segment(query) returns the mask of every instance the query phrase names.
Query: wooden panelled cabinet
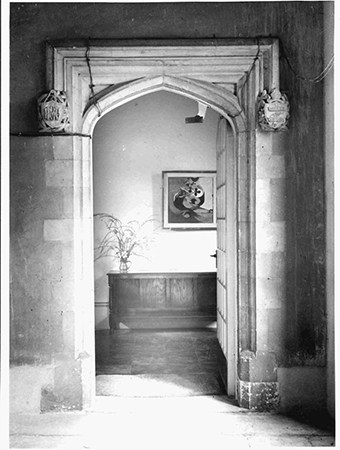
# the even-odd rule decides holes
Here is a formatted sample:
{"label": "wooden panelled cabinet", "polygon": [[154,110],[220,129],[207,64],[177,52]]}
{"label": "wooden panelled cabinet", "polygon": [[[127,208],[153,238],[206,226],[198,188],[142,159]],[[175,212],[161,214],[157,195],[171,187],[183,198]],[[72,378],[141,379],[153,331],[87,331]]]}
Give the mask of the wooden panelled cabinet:
{"label": "wooden panelled cabinet", "polygon": [[142,328],[199,328],[209,326],[216,321],[216,272],[151,273],[130,273],[108,272],[109,294],[109,317],[110,331],[121,328],[131,328],[135,329]]}

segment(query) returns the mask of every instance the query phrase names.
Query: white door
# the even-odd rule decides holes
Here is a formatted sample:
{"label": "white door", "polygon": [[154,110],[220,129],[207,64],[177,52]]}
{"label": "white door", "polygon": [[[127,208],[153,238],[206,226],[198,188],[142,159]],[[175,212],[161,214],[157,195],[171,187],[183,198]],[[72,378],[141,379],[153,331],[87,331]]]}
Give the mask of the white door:
{"label": "white door", "polygon": [[235,395],[236,347],[236,307],[237,285],[236,281],[237,257],[236,224],[237,217],[236,210],[236,191],[235,187],[236,175],[236,161],[234,155],[234,143],[232,130],[225,118],[221,117],[219,121],[217,133],[217,227],[217,336],[227,362],[227,380],[225,380],[228,395]]}

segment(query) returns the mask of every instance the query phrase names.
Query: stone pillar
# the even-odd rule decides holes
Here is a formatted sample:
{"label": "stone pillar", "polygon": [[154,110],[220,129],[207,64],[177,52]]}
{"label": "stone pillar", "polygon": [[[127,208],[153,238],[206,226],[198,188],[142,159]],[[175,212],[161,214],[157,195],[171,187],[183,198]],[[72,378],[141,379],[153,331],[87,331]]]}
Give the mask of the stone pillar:
{"label": "stone pillar", "polygon": [[[85,252],[91,257],[91,242],[84,243],[84,229],[91,222],[90,183],[85,181],[90,172],[90,157],[79,153],[78,149],[80,140],[86,138],[67,136],[40,136],[36,137],[13,137],[11,141],[11,264],[13,273],[11,291],[11,364],[16,370],[11,371],[11,389],[17,386],[16,378],[25,379],[25,373],[31,373],[32,367],[41,375],[35,377],[35,391],[40,393],[31,409],[52,410],[82,409],[88,405],[94,395],[94,354],[93,277],[88,271],[92,264],[91,259],[85,271],[83,265]],[[23,391],[33,388],[19,383]],[[17,392],[12,392],[13,396],[17,396]]]}
{"label": "stone pillar", "polygon": [[285,179],[284,132],[275,133],[269,133],[258,131],[256,138],[256,158],[248,163],[253,165],[255,197],[251,206],[255,209],[253,216],[255,223],[253,250],[255,254],[255,267],[254,280],[251,293],[253,300],[252,304],[255,330],[250,331],[254,336],[248,345],[241,347],[238,362],[238,397],[241,406],[251,409],[262,410],[271,410],[278,407],[279,401],[277,375],[278,359],[282,351],[284,331],[285,309],[285,248],[286,244],[285,199]]}

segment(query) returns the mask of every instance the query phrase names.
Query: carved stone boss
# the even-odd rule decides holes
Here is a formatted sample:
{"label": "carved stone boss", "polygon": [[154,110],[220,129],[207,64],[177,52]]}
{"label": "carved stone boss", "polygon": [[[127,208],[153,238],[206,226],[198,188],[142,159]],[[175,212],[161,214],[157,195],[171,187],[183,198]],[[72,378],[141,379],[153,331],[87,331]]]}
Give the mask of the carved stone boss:
{"label": "carved stone boss", "polygon": [[266,131],[277,131],[286,130],[288,123],[290,106],[286,95],[281,93],[276,87],[269,93],[265,90],[261,93],[259,97],[258,112],[258,118],[259,124],[262,129]]}
{"label": "carved stone boss", "polygon": [[66,131],[70,123],[70,119],[69,106],[66,95],[64,91],[51,90],[38,98],[38,110],[39,132],[57,132]]}

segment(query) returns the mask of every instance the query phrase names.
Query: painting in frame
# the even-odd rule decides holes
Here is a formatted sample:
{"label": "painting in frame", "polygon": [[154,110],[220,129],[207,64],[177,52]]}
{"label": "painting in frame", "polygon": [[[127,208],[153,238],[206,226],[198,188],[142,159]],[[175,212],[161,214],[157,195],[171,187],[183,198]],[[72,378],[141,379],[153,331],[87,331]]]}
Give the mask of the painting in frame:
{"label": "painting in frame", "polygon": [[163,227],[167,229],[216,229],[216,171],[163,171]]}

